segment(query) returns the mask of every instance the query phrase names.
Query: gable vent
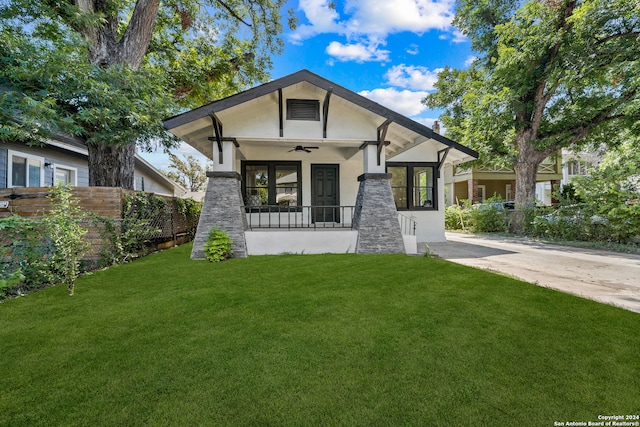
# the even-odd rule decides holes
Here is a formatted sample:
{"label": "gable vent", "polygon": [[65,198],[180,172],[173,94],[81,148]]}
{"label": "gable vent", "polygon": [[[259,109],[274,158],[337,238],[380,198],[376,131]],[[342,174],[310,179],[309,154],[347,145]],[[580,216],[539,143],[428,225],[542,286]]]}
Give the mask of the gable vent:
{"label": "gable vent", "polygon": [[320,114],[319,112],[320,104],[318,100],[292,99],[287,99],[287,120],[307,120],[320,121]]}

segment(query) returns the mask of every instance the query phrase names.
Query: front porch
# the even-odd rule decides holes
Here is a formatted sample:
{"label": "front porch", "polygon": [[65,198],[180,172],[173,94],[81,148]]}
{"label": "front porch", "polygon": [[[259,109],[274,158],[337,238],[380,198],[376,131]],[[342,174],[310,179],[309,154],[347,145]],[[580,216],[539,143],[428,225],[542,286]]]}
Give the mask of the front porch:
{"label": "front porch", "polygon": [[[304,254],[345,253],[356,253],[359,234],[358,230],[353,227],[354,222],[355,206],[244,206],[248,227],[244,234],[245,238],[247,255],[275,255],[287,253]],[[416,223],[412,218],[398,213],[398,221],[403,239],[405,254],[417,254]]]}
{"label": "front porch", "polygon": [[[363,254],[416,253],[416,241],[439,241],[444,238],[444,188],[440,172],[445,163],[457,163],[477,158],[477,153],[438,134],[429,128],[303,69],[293,74],[164,120],[167,129],[213,160],[213,170],[207,173],[209,180],[192,254],[193,259],[203,259],[202,248],[212,227],[217,227],[227,232],[234,243],[234,257],[243,257],[254,254],[352,252]],[[398,211],[405,212],[410,219],[398,221]]]}

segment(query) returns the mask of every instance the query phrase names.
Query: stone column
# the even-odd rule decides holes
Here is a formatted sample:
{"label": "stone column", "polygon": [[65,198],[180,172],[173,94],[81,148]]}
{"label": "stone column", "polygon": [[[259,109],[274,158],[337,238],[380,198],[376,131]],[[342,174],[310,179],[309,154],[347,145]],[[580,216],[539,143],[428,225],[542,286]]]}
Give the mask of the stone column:
{"label": "stone column", "polygon": [[215,171],[207,172],[208,184],[191,255],[191,259],[205,259],[202,248],[206,242],[210,229],[216,227],[228,233],[233,243],[233,253],[232,257],[243,258],[247,256],[245,237],[245,232],[248,228],[241,190],[241,176],[236,172],[226,172]]}
{"label": "stone column", "polygon": [[359,187],[353,221],[353,228],[358,230],[358,240],[355,253],[394,254],[405,253],[404,243],[398,220],[398,214],[393,197],[390,182],[391,174],[385,173],[366,173],[358,177]]}

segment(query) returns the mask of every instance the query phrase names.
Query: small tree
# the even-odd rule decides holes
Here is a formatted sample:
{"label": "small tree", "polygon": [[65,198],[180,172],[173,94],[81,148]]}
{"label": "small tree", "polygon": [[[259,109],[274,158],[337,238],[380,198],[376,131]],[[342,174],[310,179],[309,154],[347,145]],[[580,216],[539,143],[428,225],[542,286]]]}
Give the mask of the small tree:
{"label": "small tree", "polygon": [[182,159],[173,154],[169,154],[171,162],[169,167],[171,170],[165,174],[171,179],[193,192],[203,191],[207,180],[205,167],[192,155],[184,155]]}
{"label": "small tree", "polygon": [[43,218],[47,233],[55,248],[50,260],[53,272],[57,275],[60,282],[66,284],[70,296],[74,294],[75,281],[80,272],[80,261],[88,245],[83,239],[88,230],[82,227],[80,223],[85,217],[77,201],[72,195],[71,187],[58,185],[53,187],[50,196],[51,208],[49,214]]}

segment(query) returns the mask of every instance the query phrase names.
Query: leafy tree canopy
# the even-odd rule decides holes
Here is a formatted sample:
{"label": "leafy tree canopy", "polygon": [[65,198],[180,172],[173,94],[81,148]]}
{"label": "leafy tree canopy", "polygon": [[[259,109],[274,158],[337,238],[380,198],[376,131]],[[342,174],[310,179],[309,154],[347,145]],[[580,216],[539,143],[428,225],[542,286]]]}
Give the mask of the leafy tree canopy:
{"label": "leafy tree canopy", "polygon": [[446,69],[440,73],[435,92],[424,100],[429,107],[445,109],[441,119],[450,137],[479,151],[483,163],[513,167],[516,172],[516,203],[523,206],[534,200],[537,165],[560,148],[603,143],[614,145],[622,143],[627,132],[640,133],[640,2],[625,0],[531,0],[518,9],[513,2],[502,0],[460,0],[454,22],[470,40],[479,57],[468,70]]}
{"label": "leafy tree canopy", "polygon": [[192,155],[184,155],[182,159],[174,154],[169,154],[171,163],[169,167],[171,170],[165,173],[169,178],[180,184],[191,192],[204,191],[207,180],[205,167]]}
{"label": "leafy tree canopy", "polygon": [[472,41],[472,45],[481,55],[468,70],[444,69],[436,85],[437,91],[426,98],[425,103],[432,107],[444,108],[442,120],[450,136],[479,150],[485,162],[514,165],[519,151],[517,140],[519,132],[539,152],[547,155],[560,148],[581,144],[608,142],[620,143],[623,128],[640,133],[640,101],[638,97],[640,76],[640,2],[592,0],[577,1],[543,0],[529,2],[522,8],[515,10],[511,1],[485,0],[475,7],[476,1],[464,0],[459,2],[455,21]]}
{"label": "leafy tree canopy", "polygon": [[[282,51],[280,11],[285,0],[83,0],[46,0],[39,2],[28,0],[2,0],[0,7],[0,141],[20,141],[31,144],[41,143],[54,132],[61,131],[83,138],[89,148],[91,182],[92,152],[98,159],[105,159],[100,147],[126,147],[135,142],[144,150],[158,143],[169,149],[176,141],[161,128],[161,119],[178,112],[233,93],[268,77],[272,54]],[[117,169],[120,155],[129,156],[133,150],[113,154],[115,162],[101,162]],[[93,169],[101,166],[94,161]],[[296,25],[290,17],[289,25]]]}

